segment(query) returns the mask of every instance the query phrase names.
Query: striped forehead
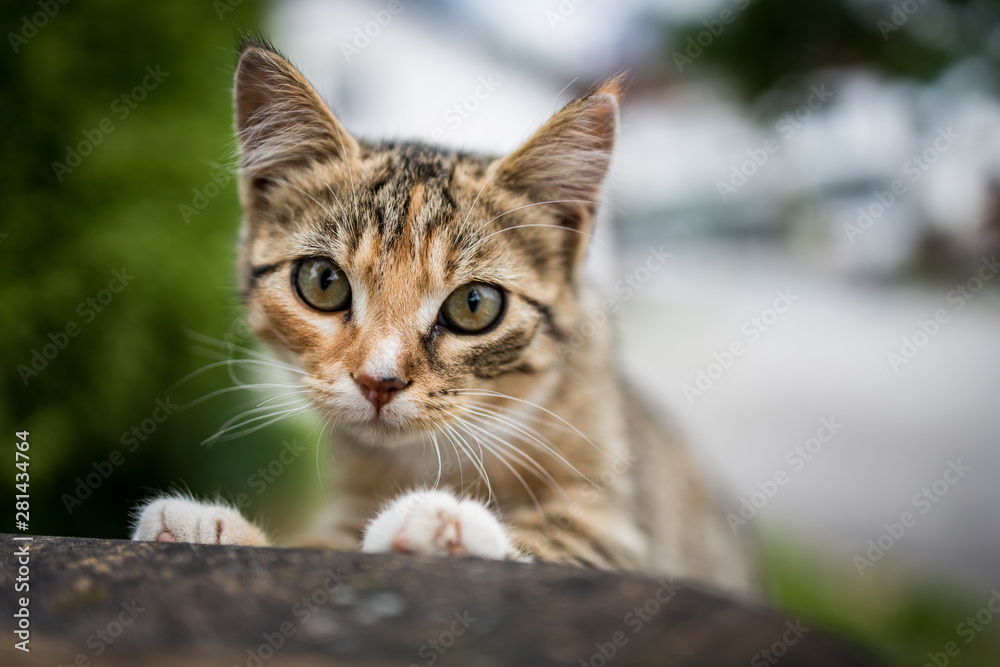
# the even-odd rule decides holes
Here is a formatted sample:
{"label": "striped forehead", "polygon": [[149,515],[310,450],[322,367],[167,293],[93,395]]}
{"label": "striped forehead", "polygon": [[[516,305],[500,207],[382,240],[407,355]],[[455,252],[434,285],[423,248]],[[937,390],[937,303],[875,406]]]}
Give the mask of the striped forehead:
{"label": "striped forehead", "polygon": [[[322,184],[311,201],[321,205],[323,224],[307,226],[296,245],[303,254],[329,255],[347,271],[355,284],[356,308],[372,316],[429,310],[432,302],[440,302],[456,285],[475,279],[504,284],[509,275],[500,258],[475,242],[488,234],[475,216],[466,221],[468,211],[477,191],[455,174],[458,166],[464,171],[481,167],[476,158],[444,152],[419,144],[383,145],[356,163],[349,177]],[[489,205],[484,200],[479,203],[482,214]]]}
{"label": "striped forehead", "polygon": [[364,293],[358,318],[375,317],[384,318],[387,322],[407,320],[429,325],[441,300],[447,295],[446,284],[449,272],[449,258],[456,254],[455,237],[449,232],[456,227],[457,207],[450,193],[455,158],[421,146],[402,146],[389,151],[380,169],[376,169],[362,184],[367,214],[357,228],[348,263],[359,282],[359,290]]}
{"label": "striped forehead", "polygon": [[385,248],[376,232],[366,231],[345,267],[351,275],[356,298],[354,308],[360,322],[379,323],[403,329],[409,322],[421,328],[429,327],[441,303],[449,291],[445,277],[444,266],[449,253],[447,240],[440,236],[431,236],[419,257],[414,257],[398,248]]}
{"label": "striped forehead", "polygon": [[375,169],[364,186],[368,190],[370,213],[367,226],[376,230],[383,248],[408,252],[412,256],[418,256],[428,236],[447,226],[453,226],[458,208],[452,195],[456,157],[426,146],[405,144],[387,148],[380,168]]}

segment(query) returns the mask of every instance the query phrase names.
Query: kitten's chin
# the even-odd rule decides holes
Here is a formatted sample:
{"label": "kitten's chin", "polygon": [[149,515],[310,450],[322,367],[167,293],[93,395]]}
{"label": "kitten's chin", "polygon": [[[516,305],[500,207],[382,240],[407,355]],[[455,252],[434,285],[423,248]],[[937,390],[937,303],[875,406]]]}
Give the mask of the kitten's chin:
{"label": "kitten's chin", "polygon": [[425,440],[428,427],[420,417],[420,409],[406,401],[394,401],[380,411],[375,411],[368,402],[353,394],[331,396],[325,392],[317,392],[311,397],[313,406],[334,426],[334,430],[349,440],[358,444],[375,447],[403,447],[413,444],[419,444]]}
{"label": "kitten's chin", "polygon": [[372,447],[388,447],[395,448],[415,445],[425,441],[426,436],[423,430],[392,425],[384,422],[373,422],[364,424],[338,424],[335,430],[360,444]]}

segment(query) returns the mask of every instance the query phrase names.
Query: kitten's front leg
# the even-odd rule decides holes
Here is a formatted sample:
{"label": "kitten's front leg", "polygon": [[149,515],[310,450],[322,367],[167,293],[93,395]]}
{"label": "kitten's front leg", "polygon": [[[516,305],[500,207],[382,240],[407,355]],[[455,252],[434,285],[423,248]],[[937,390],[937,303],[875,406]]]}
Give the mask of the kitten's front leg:
{"label": "kitten's front leg", "polygon": [[366,527],[361,550],[368,553],[382,553],[389,552],[457,556],[470,555],[493,559],[516,558],[518,555],[499,520],[482,504],[474,500],[460,500],[450,493],[443,491],[414,491],[396,498]]}
{"label": "kitten's front leg", "polygon": [[238,511],[224,504],[199,502],[191,499],[175,496],[165,496],[149,502],[139,512],[131,539],[141,541],[184,542],[208,544],[268,546],[268,539],[260,529],[242,517]]}

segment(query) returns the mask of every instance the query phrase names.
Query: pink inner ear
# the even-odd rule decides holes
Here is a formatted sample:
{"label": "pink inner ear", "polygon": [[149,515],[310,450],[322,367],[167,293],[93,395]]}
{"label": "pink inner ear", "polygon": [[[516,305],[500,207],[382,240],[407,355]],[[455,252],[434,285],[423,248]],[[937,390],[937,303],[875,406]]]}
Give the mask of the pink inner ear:
{"label": "pink inner ear", "polygon": [[499,180],[508,188],[522,191],[535,201],[562,202],[556,205],[561,211],[557,213],[569,227],[586,228],[607,173],[617,132],[618,106],[614,93],[616,87],[609,85],[609,90],[601,90],[569,104],[556,114],[524,144],[508,157],[502,166]]}
{"label": "pink inner ear", "polygon": [[281,54],[254,44],[243,51],[236,69],[234,98],[236,123],[245,167],[256,173],[271,171],[306,156],[350,158],[357,153],[359,147],[356,139],[343,128],[313,87]]}
{"label": "pink inner ear", "polygon": [[237,131],[242,135],[258,114],[273,102],[275,91],[280,90],[283,78],[279,69],[272,60],[273,55],[259,48],[249,48],[241,57],[236,72],[234,96]]}

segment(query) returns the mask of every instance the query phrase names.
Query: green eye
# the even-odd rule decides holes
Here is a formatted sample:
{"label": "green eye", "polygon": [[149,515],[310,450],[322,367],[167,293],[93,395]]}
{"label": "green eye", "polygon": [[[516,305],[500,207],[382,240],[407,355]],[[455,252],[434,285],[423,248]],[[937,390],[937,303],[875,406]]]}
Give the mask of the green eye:
{"label": "green eye", "polygon": [[346,276],[334,263],[324,258],[307,258],[300,261],[296,269],[294,280],[299,295],[308,305],[317,310],[328,312],[344,310],[350,306],[351,298],[351,288]]}
{"label": "green eye", "polygon": [[505,302],[504,293],[497,288],[484,283],[475,282],[464,285],[452,292],[445,301],[440,312],[440,320],[452,330],[463,333],[481,333],[499,321],[503,313]]}

